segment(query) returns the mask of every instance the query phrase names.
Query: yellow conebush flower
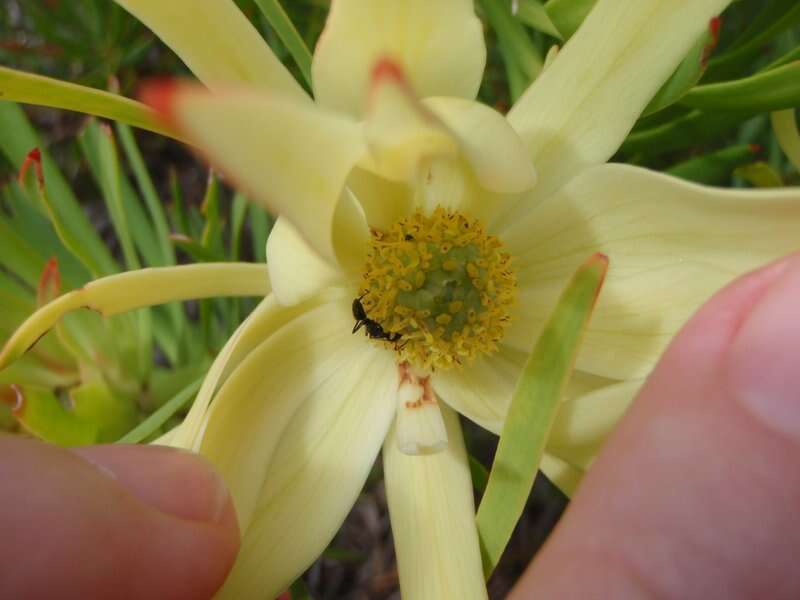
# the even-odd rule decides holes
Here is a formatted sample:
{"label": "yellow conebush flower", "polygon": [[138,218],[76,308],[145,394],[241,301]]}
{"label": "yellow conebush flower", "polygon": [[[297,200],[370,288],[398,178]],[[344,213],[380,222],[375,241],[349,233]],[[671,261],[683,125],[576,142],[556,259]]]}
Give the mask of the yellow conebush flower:
{"label": "yellow conebush flower", "polygon": [[[202,452],[216,465],[231,488],[243,535],[242,550],[220,597],[273,597],[306,569],[328,544],[355,501],[381,448],[403,598],[485,598],[469,470],[457,413],[494,432],[500,431],[520,368],[567,280],[589,254],[606,253],[611,265],[541,467],[563,489],[571,491],[672,336],[700,304],[729,280],[800,246],[800,190],[734,191],[698,186],[633,166],[608,163],[649,101],[728,0],[599,0],[588,17],[506,116],[475,101],[486,58],[483,29],[470,0],[335,0],[312,61],[313,99],[295,82],[231,0],[117,0],[172,47],[205,85],[187,83],[151,89],[145,98],[161,116],[163,129],[192,143],[252,199],[280,216],[267,244],[270,292],[219,354],[185,422],[161,441]],[[8,343],[5,361],[35,339],[33,325]],[[220,284],[244,289],[242,269]],[[163,288],[179,296],[191,293],[189,281]],[[90,305],[92,290],[62,306]],[[150,273],[149,289],[163,276]],[[42,324],[58,317],[51,308]]]}

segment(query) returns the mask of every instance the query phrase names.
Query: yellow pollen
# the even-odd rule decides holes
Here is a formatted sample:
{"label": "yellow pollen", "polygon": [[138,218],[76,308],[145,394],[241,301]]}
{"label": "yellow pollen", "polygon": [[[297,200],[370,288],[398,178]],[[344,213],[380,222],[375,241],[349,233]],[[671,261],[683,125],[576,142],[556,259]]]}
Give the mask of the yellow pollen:
{"label": "yellow pollen", "polygon": [[383,344],[397,351],[400,360],[424,370],[445,369],[467,364],[477,356],[494,352],[510,322],[510,311],[516,299],[516,277],[511,267],[511,259],[499,239],[486,233],[478,221],[440,207],[428,216],[419,211],[395,223],[386,231],[374,231],[359,291],[367,318],[379,328],[381,336],[370,336],[377,343]]}

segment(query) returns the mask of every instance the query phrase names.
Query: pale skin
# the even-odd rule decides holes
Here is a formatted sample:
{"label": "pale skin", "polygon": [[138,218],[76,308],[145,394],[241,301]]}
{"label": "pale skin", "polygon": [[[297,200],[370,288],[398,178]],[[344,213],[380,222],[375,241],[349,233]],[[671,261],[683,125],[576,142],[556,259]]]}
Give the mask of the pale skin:
{"label": "pale skin", "polygon": [[[720,292],[695,315],[672,343],[632,407],[601,453],[553,535],[523,576],[509,598],[681,598],[800,598],[800,583],[795,564],[800,551],[800,372],[797,360],[800,350],[800,254],[742,277]],[[60,597],[133,597],[208,598],[221,584],[238,548],[238,531],[230,499],[208,465],[201,459],[177,451],[153,447],[96,447],[71,451],[4,436],[0,440],[0,597],[46,597],[57,589]]]}

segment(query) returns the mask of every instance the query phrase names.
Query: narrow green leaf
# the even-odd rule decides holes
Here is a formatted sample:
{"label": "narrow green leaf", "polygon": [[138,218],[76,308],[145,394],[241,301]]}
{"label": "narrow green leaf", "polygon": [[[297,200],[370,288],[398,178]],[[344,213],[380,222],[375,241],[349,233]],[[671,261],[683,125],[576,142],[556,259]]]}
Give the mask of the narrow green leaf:
{"label": "narrow green leaf", "polygon": [[119,439],[117,443],[138,443],[150,437],[157,432],[165,423],[182,409],[189,404],[196,394],[202,384],[203,378],[201,377],[188,385],[149,416],[137,426]]}
{"label": "narrow green leaf", "polygon": [[[128,270],[141,269],[141,264],[129,223],[129,214],[132,207],[139,204],[138,198],[126,203],[123,199],[122,177],[116,147],[111,129],[92,120],[80,136],[81,147],[89,160],[94,163],[102,194]],[[141,380],[146,380],[153,365],[152,317],[149,310],[141,310],[125,319],[115,320],[112,324],[117,330],[117,344],[120,354],[120,358],[127,373],[137,374]],[[155,244],[146,241],[141,245],[151,251],[155,248]],[[141,222],[137,232],[141,235],[149,225]],[[147,239],[153,239],[151,231]]]}
{"label": "narrow green leaf", "polygon": [[230,259],[234,261],[239,260],[241,253],[241,241],[244,222],[247,214],[248,207],[248,203],[244,196],[240,193],[236,193],[233,199],[231,213],[231,232]]}
{"label": "narrow green leaf", "polygon": [[725,110],[733,111],[766,112],[781,110],[800,106],[800,60],[738,80],[697,86],[681,98],[679,102],[683,105],[708,111]]}
{"label": "narrow green leaf", "polygon": [[45,106],[84,113],[118,121],[180,140],[178,135],[164,125],[150,108],[139,102],[104,91],[0,66],[0,99]]}
{"label": "narrow green leaf", "polygon": [[39,198],[42,204],[46,207],[50,221],[61,242],[87,269],[95,277],[111,274],[117,270],[107,271],[107,266],[97,261],[95,255],[90,252],[79,232],[69,225],[70,223],[62,219],[62,215],[48,193],[47,184],[41,173],[38,154],[33,153],[32,158],[33,168],[29,170],[28,177],[36,179]]}
{"label": "narrow green leaf", "polygon": [[582,336],[591,315],[608,267],[608,260],[604,255],[594,254],[576,273],[567,286],[528,359],[516,388],[500,438],[486,489],[476,517],[486,578],[490,576],[498,562],[525,505],[534,481],[565,385],[573,369]]}
{"label": "narrow green leaf", "polygon": [[666,123],[631,133],[619,149],[622,153],[628,155],[641,154],[645,156],[655,156],[676,150],[693,147],[716,139],[721,133],[731,130],[753,115],[753,112],[723,111],[706,111],[694,110],[689,113]]}
{"label": "narrow green leaf", "polygon": [[199,242],[188,237],[178,234],[171,234],[170,239],[175,247],[185,252],[197,262],[221,262],[225,260],[224,256],[216,253]]}
{"label": "narrow green leaf", "polygon": [[795,115],[796,110],[786,110],[771,113],[771,123],[775,137],[781,149],[795,169],[800,170],[800,133]]}
{"label": "narrow green leaf", "polygon": [[218,180],[214,172],[210,170],[208,176],[208,181],[206,191],[203,202],[201,206],[201,213],[205,219],[203,230],[201,237],[201,245],[216,255],[223,256],[224,252],[222,237],[222,222],[220,214],[220,189]]}
{"label": "narrow green leaf", "polygon": [[800,60],[800,45],[787,53],[768,65],[764,70],[771,70],[780,66],[794,62]]}
{"label": "narrow green leaf", "polygon": [[763,8],[744,33],[739,36],[730,49],[709,62],[707,77],[708,82],[715,82],[735,77],[746,72],[755,57],[762,52],[764,47],[770,40],[783,31],[800,24],[800,4],[795,0],[773,0],[763,4]]}
{"label": "narrow green leaf", "polygon": [[173,230],[183,235],[190,236],[190,230],[189,223],[184,203],[183,192],[180,181],[174,168],[169,168],[169,185],[171,202],[170,213]]}
{"label": "narrow green leaf", "polygon": [[49,368],[33,357],[26,356],[0,373],[0,385],[16,384],[22,386],[36,386],[50,388],[66,388],[77,384],[80,380],[80,376],[77,370],[66,370]]}
{"label": "narrow green leaf", "polygon": [[708,58],[718,41],[720,23],[719,19],[714,19],[708,28],[698,39],[672,75],[662,86],[644,110],[641,116],[646,116],[659,111],[673,104],[682,97],[699,82],[706,69]]}
{"label": "narrow green leaf", "polygon": [[489,473],[485,466],[474,457],[469,454],[469,465],[473,487],[476,492],[483,494],[488,483]]}
{"label": "narrow green leaf", "polygon": [[564,39],[558,29],[552,21],[543,4],[538,0],[519,0],[515,14],[518,19],[529,26],[541,32],[561,40]]}
{"label": "narrow green leaf", "polygon": [[669,174],[687,180],[710,185],[720,185],[728,182],[735,168],[753,160],[754,155],[761,150],[758,146],[743,144],[723,149],[709,154],[693,158],[672,166],[665,171]]}
{"label": "narrow green leaf", "polygon": [[568,40],[577,30],[580,26],[593,7],[597,0],[549,0],[545,6],[545,8],[551,20],[561,34],[564,40]]}
{"label": "narrow green leaf", "polygon": [[122,197],[120,178],[120,169],[115,146],[111,132],[107,127],[100,125],[95,121],[90,121],[88,125],[80,135],[81,146],[89,162],[96,166],[96,175],[102,191],[103,198],[124,257],[127,270],[140,269],[141,264],[132,239]]}
{"label": "narrow green leaf", "polygon": [[541,73],[543,65],[543,58],[532,42],[527,32],[520,22],[513,17],[508,3],[495,0],[480,0],[480,5],[489,22],[496,32],[499,40],[501,53],[510,79],[515,78],[514,71],[518,69],[524,77],[512,90],[512,101]]}
{"label": "narrow green leaf", "polygon": [[[17,234],[31,244],[43,258],[57,257],[63,285],[66,290],[81,286],[90,279],[90,273],[86,268],[62,243],[47,216],[47,210],[40,201],[38,187],[33,196],[14,181],[2,189],[1,195],[9,214],[1,216]],[[16,272],[16,253],[3,256],[3,267],[12,272]]]}
{"label": "narrow green leaf", "polygon": [[150,413],[159,408],[194,381],[205,376],[210,364],[210,356],[202,360],[188,362],[179,367],[169,368],[157,367],[152,373],[147,390],[140,396],[139,403],[146,412]]}
{"label": "narrow green leaf", "polygon": [[266,263],[266,241],[272,226],[272,220],[269,214],[262,208],[254,204],[250,204],[249,221],[251,232],[252,250],[256,262],[262,263]]}
{"label": "narrow green leaf", "polygon": [[[81,241],[86,254],[91,257],[91,262],[97,266],[98,272],[105,274],[116,272],[118,267],[105,245],[84,213],[76,197],[55,163],[44,149],[42,142],[27,120],[21,108],[13,102],[0,102],[0,149],[15,167],[20,170],[30,151],[37,147],[40,151],[42,168],[48,194],[53,201],[49,210],[69,233],[69,237]],[[2,78],[2,67],[0,67],[0,81]],[[0,98],[2,95],[2,87],[0,83]],[[30,188],[36,193],[35,186]]]}
{"label": "narrow green leaf", "polygon": [[784,183],[780,175],[770,165],[765,162],[760,161],[747,165],[741,166],[734,171],[734,175],[743,179],[755,187],[764,188],[769,188],[782,187]]}
{"label": "narrow green leaf", "polygon": [[310,88],[312,84],[311,77],[311,67],[312,57],[303,39],[299,34],[285,11],[278,0],[254,0],[295,61],[306,83]]}
{"label": "narrow green leaf", "polygon": [[35,287],[42,269],[46,261],[33,246],[15,232],[5,219],[0,218],[0,256],[14,256],[14,273],[20,277],[30,286]]}
{"label": "narrow green leaf", "polygon": [[144,162],[130,127],[120,123],[116,123],[116,130],[126,156],[129,162],[143,199],[144,199],[152,222],[157,234],[158,244],[161,254],[162,260],[161,264],[152,266],[170,266],[176,264],[176,260],[173,248],[169,240],[169,228],[164,211],[154,185],[145,166]]}

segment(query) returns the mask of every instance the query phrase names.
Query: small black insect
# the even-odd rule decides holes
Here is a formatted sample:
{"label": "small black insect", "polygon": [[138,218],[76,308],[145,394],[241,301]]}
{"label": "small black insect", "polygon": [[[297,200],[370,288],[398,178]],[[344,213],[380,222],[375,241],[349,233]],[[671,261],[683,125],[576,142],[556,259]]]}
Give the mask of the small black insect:
{"label": "small black insect", "polygon": [[380,324],[368,317],[361,301],[365,294],[360,297],[353,300],[352,307],[353,316],[356,320],[352,333],[354,334],[363,326],[368,337],[372,339],[382,339],[392,343],[399,341],[402,336],[400,333],[386,332]]}

